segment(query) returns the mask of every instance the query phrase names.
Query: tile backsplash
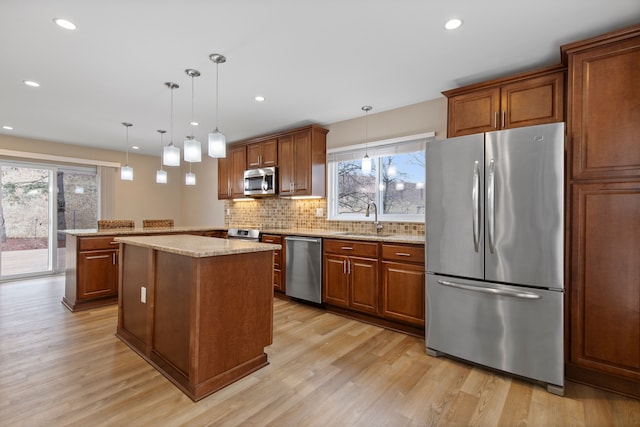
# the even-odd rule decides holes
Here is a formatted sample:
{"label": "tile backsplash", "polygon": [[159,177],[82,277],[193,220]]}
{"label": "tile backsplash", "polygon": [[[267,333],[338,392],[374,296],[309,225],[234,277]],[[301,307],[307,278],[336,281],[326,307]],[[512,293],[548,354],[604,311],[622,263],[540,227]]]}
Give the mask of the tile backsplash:
{"label": "tile backsplash", "polygon": [[[247,201],[225,201],[225,227],[233,228],[284,229],[288,228],[345,231],[357,233],[373,232],[373,221],[327,221],[327,199],[289,199],[274,197]],[[382,222],[383,228],[382,233],[417,235],[424,235],[425,228],[423,223],[404,222]],[[323,217],[316,217],[317,209],[322,209]]]}

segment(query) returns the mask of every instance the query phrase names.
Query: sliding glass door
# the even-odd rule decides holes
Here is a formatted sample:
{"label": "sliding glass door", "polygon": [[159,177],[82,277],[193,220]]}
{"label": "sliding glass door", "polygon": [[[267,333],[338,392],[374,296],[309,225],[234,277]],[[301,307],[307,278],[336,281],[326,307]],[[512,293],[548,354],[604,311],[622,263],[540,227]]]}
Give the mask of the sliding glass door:
{"label": "sliding glass door", "polygon": [[49,165],[32,164],[17,162],[0,162],[0,280],[61,272],[65,270],[64,259],[65,235],[58,234],[57,230],[95,228],[97,219],[98,203],[98,190],[96,169]]}
{"label": "sliding glass door", "polygon": [[9,163],[2,163],[0,178],[1,185],[0,212],[0,278],[16,277],[53,272],[54,254],[50,249],[53,245],[52,230],[53,207],[52,202],[54,170],[49,168]]}

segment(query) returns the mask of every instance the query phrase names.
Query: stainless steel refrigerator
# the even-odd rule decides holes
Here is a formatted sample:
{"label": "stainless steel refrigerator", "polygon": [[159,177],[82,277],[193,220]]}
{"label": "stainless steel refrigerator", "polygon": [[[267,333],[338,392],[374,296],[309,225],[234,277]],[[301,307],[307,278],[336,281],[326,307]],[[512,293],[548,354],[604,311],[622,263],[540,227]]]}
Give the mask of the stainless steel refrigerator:
{"label": "stainless steel refrigerator", "polygon": [[429,142],[426,149],[426,218],[427,312],[426,341],[427,353],[431,355],[445,354],[546,383],[548,391],[563,395],[564,381],[563,330],[564,123],[557,123],[466,136]]}

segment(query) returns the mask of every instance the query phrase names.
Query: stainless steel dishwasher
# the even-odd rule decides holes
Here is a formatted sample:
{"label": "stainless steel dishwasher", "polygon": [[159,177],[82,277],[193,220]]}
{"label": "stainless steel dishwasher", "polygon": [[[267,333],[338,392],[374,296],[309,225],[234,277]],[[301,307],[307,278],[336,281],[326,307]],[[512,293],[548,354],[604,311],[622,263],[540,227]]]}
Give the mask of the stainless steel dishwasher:
{"label": "stainless steel dishwasher", "polygon": [[285,236],[286,250],[286,295],[299,299],[317,303],[322,303],[322,238],[294,236]]}

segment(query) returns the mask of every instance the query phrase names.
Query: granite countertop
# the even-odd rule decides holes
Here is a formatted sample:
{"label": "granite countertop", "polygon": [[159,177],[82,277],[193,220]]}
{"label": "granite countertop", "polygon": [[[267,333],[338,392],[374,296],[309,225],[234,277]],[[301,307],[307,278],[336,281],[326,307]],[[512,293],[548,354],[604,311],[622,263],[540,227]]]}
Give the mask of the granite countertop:
{"label": "granite countertop", "polygon": [[200,226],[176,226],[172,227],[161,227],[155,228],[151,227],[143,228],[139,227],[131,228],[96,229],[76,229],[58,230],[59,233],[75,236],[100,236],[123,235],[155,234],[162,233],[184,233],[206,231],[225,231],[228,229],[224,227]]}
{"label": "granite countertop", "polygon": [[329,230],[305,229],[265,229],[260,232],[267,234],[292,235],[338,239],[355,240],[394,243],[425,244],[425,235],[388,234],[383,232],[378,234],[372,233],[364,233],[343,231]]}
{"label": "granite countertop", "polygon": [[254,242],[236,239],[221,239],[201,236],[187,235],[157,235],[155,236],[145,236],[117,237],[113,240],[117,242],[139,246],[196,258],[218,256],[256,252],[272,251],[281,249],[281,245]]}

